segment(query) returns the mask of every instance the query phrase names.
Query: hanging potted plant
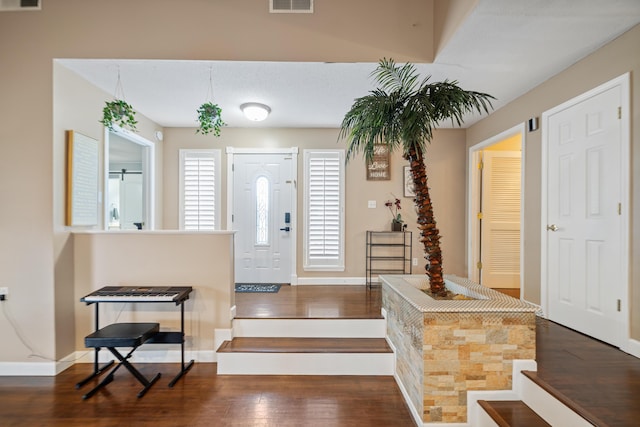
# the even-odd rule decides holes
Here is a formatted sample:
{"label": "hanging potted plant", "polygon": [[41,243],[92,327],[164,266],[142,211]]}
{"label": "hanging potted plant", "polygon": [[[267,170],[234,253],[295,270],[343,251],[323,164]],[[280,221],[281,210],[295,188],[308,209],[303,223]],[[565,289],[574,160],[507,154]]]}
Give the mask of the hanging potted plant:
{"label": "hanging potted plant", "polygon": [[132,131],[137,132],[136,124],[138,123],[135,118],[135,112],[130,104],[125,101],[124,91],[122,86],[119,67],[118,69],[117,80],[114,92],[114,101],[106,101],[103,110],[103,118],[99,121],[110,130],[114,130],[114,125],[117,125],[122,128],[126,128]]}
{"label": "hanging potted plant", "polygon": [[205,135],[212,133],[217,137],[220,137],[221,127],[227,124],[222,120],[221,115],[222,110],[219,105],[212,102],[213,96],[212,69],[210,66],[209,71],[209,85],[206,98],[206,102],[201,105],[197,110],[198,116],[199,127],[195,132]]}
{"label": "hanging potted plant", "polygon": [[220,137],[221,127],[227,125],[221,118],[221,112],[222,110],[218,105],[211,102],[205,102],[197,110],[198,115],[199,127],[196,131],[196,133],[201,133],[205,135],[213,132],[214,136]]}
{"label": "hanging potted plant", "polygon": [[138,122],[135,119],[135,112],[130,104],[121,99],[116,99],[113,101],[109,101],[105,102],[105,106],[103,109],[103,118],[100,122],[109,129],[113,130],[115,124],[122,128],[127,128],[137,133],[137,128],[136,126]]}

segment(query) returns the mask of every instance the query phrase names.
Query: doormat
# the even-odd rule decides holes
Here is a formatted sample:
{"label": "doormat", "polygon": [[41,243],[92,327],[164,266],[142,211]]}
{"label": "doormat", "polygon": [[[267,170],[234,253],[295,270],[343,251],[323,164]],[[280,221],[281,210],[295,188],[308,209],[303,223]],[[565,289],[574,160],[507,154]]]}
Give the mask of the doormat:
{"label": "doormat", "polygon": [[235,283],[235,292],[240,293],[277,293],[282,285],[278,284],[264,284],[242,283]]}

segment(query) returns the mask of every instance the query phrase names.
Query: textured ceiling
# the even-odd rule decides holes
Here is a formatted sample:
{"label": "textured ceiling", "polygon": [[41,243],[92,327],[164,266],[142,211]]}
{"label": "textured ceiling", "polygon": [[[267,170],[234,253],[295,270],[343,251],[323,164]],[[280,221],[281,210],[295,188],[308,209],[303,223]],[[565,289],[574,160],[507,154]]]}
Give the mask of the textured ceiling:
{"label": "textured ceiling", "polygon": [[[339,127],[342,118],[356,98],[367,94],[374,87],[370,75],[377,63],[322,63],[207,61],[163,61],[106,59],[100,60],[60,59],[61,63],[107,93],[114,93],[119,69],[126,99],[138,111],[163,127],[196,127],[197,107],[207,100],[210,72],[213,84],[213,101],[221,106],[224,121],[231,127]],[[433,64],[416,64],[422,76],[432,75],[432,81],[457,80],[464,89],[490,93],[498,99],[493,106],[498,109],[599,48],[640,22],[640,1],[636,0],[480,0],[477,6],[437,55]],[[260,102],[271,106],[272,114],[263,122],[250,122],[242,116],[239,106],[246,102]],[[479,116],[467,117],[466,126],[478,121]]]}

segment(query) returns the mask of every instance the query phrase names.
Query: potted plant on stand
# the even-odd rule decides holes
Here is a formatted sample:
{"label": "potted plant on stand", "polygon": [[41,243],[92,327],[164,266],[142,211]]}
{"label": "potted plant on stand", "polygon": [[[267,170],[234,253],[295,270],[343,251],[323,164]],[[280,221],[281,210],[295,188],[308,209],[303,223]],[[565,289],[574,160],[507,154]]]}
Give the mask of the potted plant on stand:
{"label": "potted plant on stand", "polygon": [[385,206],[388,207],[392,215],[392,219],[391,228],[392,231],[403,231],[403,220],[399,211],[401,208],[401,203],[400,199],[394,196],[395,200],[388,200],[385,202]]}
{"label": "potted plant on stand", "polygon": [[348,145],[346,159],[348,160],[361,150],[367,160],[372,160],[376,144],[385,144],[391,152],[396,149],[402,150],[403,157],[409,162],[414,185],[418,227],[427,261],[425,268],[430,284],[430,290],[433,295],[439,296],[447,294],[443,274],[439,231],[437,227],[427,181],[425,162],[426,143],[432,141],[433,129],[442,120],[451,119],[454,124],[462,124],[464,114],[473,112],[488,113],[493,97],[489,94],[463,90],[453,81],[431,83],[428,77],[419,82],[415,66],[409,63],[398,67],[392,59],[382,59],[372,74],[380,87],[361,98],[357,98],[343,119],[339,138],[346,138]]}

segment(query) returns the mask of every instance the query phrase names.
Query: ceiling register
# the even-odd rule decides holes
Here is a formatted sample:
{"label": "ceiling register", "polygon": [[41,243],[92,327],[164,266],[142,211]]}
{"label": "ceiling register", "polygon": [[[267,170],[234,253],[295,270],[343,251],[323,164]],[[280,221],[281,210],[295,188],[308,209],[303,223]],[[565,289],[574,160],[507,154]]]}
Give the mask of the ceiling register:
{"label": "ceiling register", "polygon": [[270,0],[270,13],[313,13],[313,0]]}

